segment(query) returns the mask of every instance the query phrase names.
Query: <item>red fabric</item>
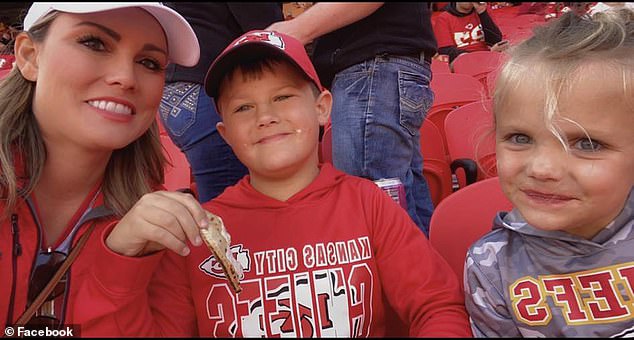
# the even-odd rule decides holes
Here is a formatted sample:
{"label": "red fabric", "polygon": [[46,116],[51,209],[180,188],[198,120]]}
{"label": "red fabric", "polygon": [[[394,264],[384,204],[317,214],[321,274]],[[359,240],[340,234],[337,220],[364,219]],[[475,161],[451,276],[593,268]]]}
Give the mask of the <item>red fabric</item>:
{"label": "red fabric", "polygon": [[[243,264],[245,276],[241,280],[242,293],[236,295],[224,277],[218,264],[205,246],[193,247],[191,255],[184,257],[166,251],[158,268],[152,268],[150,259],[132,259],[145,271],[154,270],[153,280],[147,294],[141,278],[124,284],[135,283],[127,288],[117,282],[116,268],[106,256],[98,262],[107,268],[96,271],[101,286],[110,292],[110,303],[102,302],[99,308],[118,309],[115,319],[127,321],[125,335],[222,336],[263,335],[269,337],[285,334],[297,337],[310,336],[386,336],[395,315],[385,315],[393,310],[399,318],[409,324],[409,336],[458,337],[472,336],[464,306],[463,295],[455,275],[402,208],[370,181],[345,175],[325,162],[318,178],[306,188],[284,202],[263,195],[250,186],[247,177],[214,200],[205,204],[205,208],[221,216],[231,236],[232,253]],[[132,274],[135,263],[128,263],[127,270]],[[147,307],[148,300],[154,309]]]}
{"label": "red fabric", "polygon": [[[116,222],[115,217],[105,212],[99,214],[100,218],[81,252],[67,273],[69,282],[67,286],[67,304],[65,309],[64,324],[74,326],[74,335],[85,337],[123,336],[138,321],[135,314],[113,313],[122,309],[118,299],[121,293],[131,287],[145,291],[145,287],[157,262],[162,258],[162,252],[155,255],[139,258],[124,257],[114,253],[105,246],[104,240]],[[18,234],[14,234],[11,216],[7,219],[0,221],[0,319],[7,325],[11,325],[25,310],[31,272],[36,257],[41,247],[39,228],[32,210],[24,199],[18,203],[15,210]],[[90,204],[94,199],[93,210],[99,209],[104,203],[104,198],[101,192],[95,196],[100,185],[96,185],[87,196],[72,218],[62,238],[65,238],[84,213],[89,210]],[[91,219],[81,225],[72,238],[72,245],[76,244],[92,223]],[[15,153],[17,178],[24,178],[21,154]],[[107,286],[103,286],[98,278],[103,275],[108,276],[112,282]],[[13,299],[14,309],[9,318],[10,299]],[[0,212],[6,209],[4,201],[0,201]],[[19,243],[20,252],[16,252],[15,240]],[[19,181],[21,187],[25,185],[24,181]],[[161,185],[157,190],[165,189]],[[56,306],[61,308],[61,303]]]}
{"label": "red fabric", "polygon": [[15,60],[15,56],[13,55],[0,55],[0,80],[1,80],[9,74],[12,68],[13,64]]}
{"label": "red fabric", "polygon": [[15,56],[13,55],[4,55],[0,54],[0,70],[8,69],[10,70],[11,69],[13,64],[15,61]]}
{"label": "red fabric", "polygon": [[530,14],[535,14],[544,15],[549,6],[549,4],[545,2],[522,2],[518,7],[517,15]]}
{"label": "red fabric", "polygon": [[489,49],[485,42],[482,26],[479,18],[475,10],[469,15],[462,17],[455,16],[446,11],[440,14],[436,19],[434,27],[434,31],[439,48],[450,46],[454,46],[458,48],[469,52],[478,51],[488,51]]}
{"label": "red fabric", "polygon": [[[35,218],[26,202],[22,200],[16,208],[18,235],[14,238],[11,216],[0,223],[0,307],[0,320],[9,324],[15,321],[25,310],[30,277],[34,261],[40,249],[40,233]],[[83,296],[78,288],[86,277],[89,270],[93,265],[93,261],[100,255],[99,240],[99,235],[113,219],[105,218],[97,224],[96,229],[90,237],[79,257],[75,260],[69,272],[68,304],[65,324],[77,324],[72,312],[76,306],[84,304],[93,308],[90,296]],[[68,234],[81,215],[87,208],[97,188],[88,196],[70,222],[64,234]],[[77,242],[89,226],[90,222],[85,222],[73,237],[73,244]],[[16,248],[13,243],[16,238],[21,248],[20,254],[13,252]],[[8,319],[9,306],[13,297],[14,306],[12,315]],[[102,204],[104,198],[100,194],[95,202],[97,206]],[[5,209],[4,203],[0,203],[0,211]],[[15,291],[11,290],[15,279]],[[16,269],[14,273],[14,263]],[[89,332],[89,328],[84,330]]]}

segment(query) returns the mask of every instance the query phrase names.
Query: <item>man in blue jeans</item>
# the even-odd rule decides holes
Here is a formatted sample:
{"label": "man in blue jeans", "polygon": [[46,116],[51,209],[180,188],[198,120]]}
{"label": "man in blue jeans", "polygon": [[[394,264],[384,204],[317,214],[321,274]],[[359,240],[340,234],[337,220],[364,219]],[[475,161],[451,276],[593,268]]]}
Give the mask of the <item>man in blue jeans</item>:
{"label": "man in blue jeans", "polygon": [[407,3],[339,3],[319,2],[293,19],[271,25],[268,29],[288,34],[307,44],[314,40],[313,61],[323,84],[331,90],[334,101],[331,115],[332,123],[332,153],[334,166],[347,173],[375,180],[383,178],[397,177],[404,183],[409,214],[422,231],[428,236],[430,220],[433,208],[428,186],[423,174],[423,162],[420,145],[420,128],[433,101],[433,93],[430,88],[431,74],[430,64],[431,58],[436,52],[437,46],[431,23],[431,11],[428,3],[415,2]]}
{"label": "man in blue jeans", "polygon": [[237,158],[216,129],[216,124],[220,119],[216,111],[213,99],[207,96],[202,86],[206,72],[212,62],[231,41],[244,33],[253,29],[261,29],[272,23],[283,19],[282,7],[281,3],[273,2],[249,3],[199,2],[175,2],[165,3],[187,19],[198,37],[201,49],[200,63],[191,68],[178,65],[170,65],[166,72],[166,82],[160,109],[160,119],[173,143],[184,152],[190,164],[197,188],[199,202],[205,202],[219,195],[227,186],[235,184],[248,172],[246,168]]}

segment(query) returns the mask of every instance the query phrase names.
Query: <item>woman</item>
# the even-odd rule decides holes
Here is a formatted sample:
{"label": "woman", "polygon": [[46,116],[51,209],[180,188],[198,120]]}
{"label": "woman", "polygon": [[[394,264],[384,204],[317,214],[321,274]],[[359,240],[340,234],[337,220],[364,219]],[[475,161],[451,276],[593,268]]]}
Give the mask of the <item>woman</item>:
{"label": "woman", "polygon": [[[50,326],[81,325],[81,335],[117,334],[116,325],[106,322],[97,327],[81,322],[108,313],[108,307],[91,305],[91,297],[101,288],[94,285],[89,271],[96,258],[112,257],[116,260],[122,254],[146,255],[166,247],[181,252],[186,238],[193,240],[198,231],[193,216],[200,222],[204,215],[196,200],[188,194],[163,192],[149,193],[162,187],[164,162],[155,119],[164,86],[164,70],[169,61],[191,67],[199,60],[199,48],[196,36],[188,23],[176,12],[158,3],[130,3],[34,3],[24,19],[24,31],[15,40],[16,66],[0,84],[0,317],[8,325],[15,324],[61,265],[82,236],[91,231],[80,255],[35,313],[29,324],[47,318]],[[140,212],[156,202],[166,208]],[[112,240],[109,251],[103,240],[112,231]],[[145,215],[152,215],[157,223],[146,222]]]}

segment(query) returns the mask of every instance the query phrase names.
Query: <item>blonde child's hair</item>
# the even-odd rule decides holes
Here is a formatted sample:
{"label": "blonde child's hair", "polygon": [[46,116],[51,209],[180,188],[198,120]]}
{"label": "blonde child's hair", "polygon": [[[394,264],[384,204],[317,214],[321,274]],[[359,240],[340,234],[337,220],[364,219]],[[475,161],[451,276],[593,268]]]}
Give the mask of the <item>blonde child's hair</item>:
{"label": "blonde child's hair", "polygon": [[510,50],[510,57],[501,70],[497,78],[493,101],[493,110],[497,115],[513,108],[508,105],[509,94],[515,92],[523,80],[535,74],[541,77],[544,94],[544,120],[551,131],[567,150],[568,144],[565,137],[554,122],[558,111],[559,99],[563,91],[571,87],[589,63],[599,62],[608,70],[616,70],[621,76],[623,97],[634,110],[633,96],[634,74],[634,14],[633,10],[622,8],[597,13],[592,16],[587,15],[579,16],[569,12],[553,22],[535,29],[533,36]]}
{"label": "blonde child's hair", "polygon": [[[46,149],[35,117],[31,109],[36,84],[24,78],[15,66],[4,80],[0,80],[0,200],[5,201],[5,209],[0,215],[0,221],[13,212],[20,197],[26,197],[32,192],[41,174],[47,155]],[[158,126],[156,120],[142,136],[122,149],[114,150],[106,169],[102,187],[105,198],[105,204],[119,216],[123,216],[143,194],[151,192],[155,186],[163,183],[164,176],[163,167],[166,161],[160,143]],[[45,40],[51,24],[57,15],[53,12],[42,19],[26,33],[37,43]],[[24,178],[18,178],[16,157],[21,158]]]}

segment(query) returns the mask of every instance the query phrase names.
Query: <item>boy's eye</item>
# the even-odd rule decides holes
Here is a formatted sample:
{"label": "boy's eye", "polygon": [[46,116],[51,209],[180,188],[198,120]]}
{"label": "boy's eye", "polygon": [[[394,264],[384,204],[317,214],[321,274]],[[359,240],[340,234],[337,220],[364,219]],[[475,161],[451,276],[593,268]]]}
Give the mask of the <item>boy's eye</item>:
{"label": "boy's eye", "polygon": [[276,97],[275,96],[275,101],[282,101],[287,99],[291,97],[290,95],[281,95]]}
{"label": "boy's eye", "polygon": [[522,134],[514,134],[509,137],[509,139],[510,141],[516,144],[527,144],[531,142],[531,138],[526,135]]}
{"label": "boy's eye", "polygon": [[584,151],[596,151],[601,149],[602,145],[598,142],[594,140],[592,140],[588,138],[584,138],[576,141],[573,146],[575,148]]}
{"label": "boy's eye", "polygon": [[235,112],[242,112],[246,111],[250,109],[250,106],[248,105],[241,105],[237,107],[234,111]]}

